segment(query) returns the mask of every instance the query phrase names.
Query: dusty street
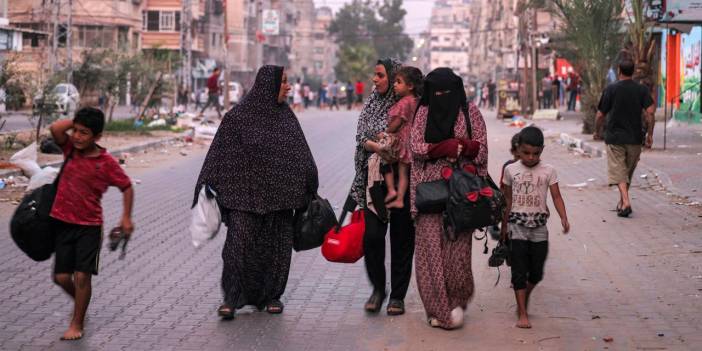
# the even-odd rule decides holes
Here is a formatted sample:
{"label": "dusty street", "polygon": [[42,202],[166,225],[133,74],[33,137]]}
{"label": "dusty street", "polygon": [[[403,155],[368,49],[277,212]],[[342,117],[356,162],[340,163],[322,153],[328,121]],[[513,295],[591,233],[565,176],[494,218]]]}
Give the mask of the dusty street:
{"label": "dusty street", "polygon": [[[136,187],[135,223],[137,228],[124,261],[103,247],[99,274],[93,281],[93,299],[88,313],[86,338],[72,343],[58,341],[69,320],[72,303],[50,280],[51,262],[34,263],[13,245],[8,232],[10,211],[0,214],[0,339],[1,350],[357,350],[619,350],[699,350],[702,346],[702,208],[680,205],[652,184],[652,177],[635,176],[632,219],[619,219],[613,211],[618,194],[605,185],[606,159],[576,156],[555,142],[555,136],[548,141],[542,160],[556,167],[572,228],[570,235],[561,234],[557,216],[549,223],[551,242],[544,281],[536,289],[530,306],[532,330],[515,329],[515,306],[508,269],[502,266],[500,283],[493,288],[498,270],[488,268],[481,242],[474,242],[473,266],[477,292],[467,311],[466,325],[460,330],[446,331],[429,328],[414,282],[406,301],[408,313],[402,317],[367,316],[361,308],[370,291],[362,261],[352,265],[328,263],[317,249],[294,254],[288,287],[283,298],[285,312],[277,317],[247,309],[237,313],[235,321],[221,322],[214,313],[222,298],[219,285],[223,233],[200,249],[193,248],[188,230],[194,183],[207,149],[194,149],[185,156],[176,154],[153,167],[126,167],[130,176],[141,181]],[[340,208],[352,178],[354,138],[357,112],[322,112],[314,110],[299,115],[320,171],[320,194]],[[508,159],[509,139],[518,130],[504,125],[487,112],[491,175],[497,179],[502,163]],[[103,201],[107,227],[114,226],[121,210],[119,194],[112,189]]]}

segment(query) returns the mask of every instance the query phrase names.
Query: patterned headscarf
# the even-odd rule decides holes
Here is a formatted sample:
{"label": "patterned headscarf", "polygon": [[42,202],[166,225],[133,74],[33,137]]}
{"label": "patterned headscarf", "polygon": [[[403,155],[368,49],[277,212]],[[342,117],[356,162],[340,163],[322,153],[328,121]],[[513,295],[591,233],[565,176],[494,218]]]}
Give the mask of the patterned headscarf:
{"label": "patterned headscarf", "polygon": [[250,91],[241,102],[226,114],[211,145],[201,171],[195,190],[195,203],[202,185],[206,184],[212,187],[218,194],[218,204],[224,208],[263,214],[279,210],[300,208],[304,206],[308,196],[317,192],[318,184],[318,175],[317,168],[302,130],[297,118],[286,102],[279,104],[277,100],[283,73],[283,67],[269,65],[261,68]]}
{"label": "patterned headscarf", "polygon": [[351,195],[360,207],[366,207],[365,195],[366,191],[368,159],[372,153],[365,150],[364,145],[365,141],[375,139],[377,134],[387,129],[388,111],[397,100],[392,87],[396,75],[402,66],[401,63],[392,59],[380,59],[376,64],[384,66],[388,77],[388,91],[381,95],[375,88],[366,101],[364,105],[358,120],[356,139],[357,144],[355,154],[355,167],[356,173],[353,185],[352,184]]}

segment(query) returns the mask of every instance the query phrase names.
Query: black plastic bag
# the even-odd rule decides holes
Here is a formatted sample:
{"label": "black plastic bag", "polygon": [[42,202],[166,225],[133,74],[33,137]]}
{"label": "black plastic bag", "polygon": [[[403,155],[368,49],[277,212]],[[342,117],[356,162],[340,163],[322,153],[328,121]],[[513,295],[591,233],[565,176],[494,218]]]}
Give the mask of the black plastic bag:
{"label": "black plastic bag", "polygon": [[10,227],[11,237],[19,248],[28,256],[35,261],[43,261],[49,259],[54,251],[55,243],[55,236],[51,219],[49,215],[53,204],[56,193],[56,188],[54,184],[47,184],[26,195],[17,208],[11,220]]}
{"label": "black plastic bag", "polygon": [[293,247],[295,251],[301,251],[313,249],[323,245],[325,234],[338,225],[337,219],[332,207],[327,199],[323,199],[319,195],[315,195],[306,208],[296,211],[295,215],[294,228]]}

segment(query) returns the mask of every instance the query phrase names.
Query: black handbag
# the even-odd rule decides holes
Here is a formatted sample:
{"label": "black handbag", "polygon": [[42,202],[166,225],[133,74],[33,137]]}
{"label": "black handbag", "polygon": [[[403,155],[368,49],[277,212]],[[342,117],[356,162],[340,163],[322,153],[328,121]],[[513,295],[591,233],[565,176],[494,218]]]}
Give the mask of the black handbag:
{"label": "black handbag", "polygon": [[10,232],[13,240],[19,248],[33,260],[38,262],[49,259],[55,250],[55,235],[54,226],[50,214],[55,199],[59,181],[66,165],[72,157],[73,150],[71,151],[62,166],[56,178],[53,183],[44,185],[34,190],[23,198],[14,213],[10,223]]}
{"label": "black handbag", "polygon": [[[417,209],[418,213],[429,214],[435,214],[444,212],[449,198],[449,189],[448,182],[443,179],[432,181],[418,184],[416,188],[415,205]],[[469,139],[472,139],[472,126],[470,122],[468,109],[463,109],[467,132]]]}
{"label": "black handbag", "polygon": [[444,218],[445,226],[449,227],[451,233],[459,233],[494,225],[501,222],[504,214],[505,202],[504,196],[490,176],[482,177],[461,169],[455,169],[449,179],[449,197]]}
{"label": "black handbag", "polygon": [[446,205],[448,198],[449,190],[447,181],[443,179],[427,182],[418,184],[416,188],[415,205],[419,213],[426,214],[432,214],[441,213],[446,209]]}
{"label": "black handbag", "polygon": [[337,219],[332,207],[328,200],[320,197],[316,193],[309,202],[306,208],[295,211],[294,226],[293,247],[295,251],[301,251],[313,249],[323,245],[325,234],[338,225]]}

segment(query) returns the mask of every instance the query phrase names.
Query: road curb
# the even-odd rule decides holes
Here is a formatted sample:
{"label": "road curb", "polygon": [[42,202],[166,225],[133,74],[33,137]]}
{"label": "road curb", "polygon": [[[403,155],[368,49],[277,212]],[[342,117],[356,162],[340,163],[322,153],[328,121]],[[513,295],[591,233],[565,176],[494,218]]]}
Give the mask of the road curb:
{"label": "road curb", "polygon": [[594,157],[603,157],[606,153],[601,149],[597,146],[593,145],[591,142],[583,140],[584,139],[574,137],[567,133],[560,133],[560,143],[566,146],[577,150]]}
{"label": "road curb", "polygon": [[[146,142],[141,144],[110,150],[107,151],[114,156],[117,156],[122,153],[134,153],[149,149],[156,148],[172,142],[177,141],[183,138],[183,134],[178,136],[172,137],[154,141]],[[18,176],[23,175],[21,170],[7,170],[3,171],[0,171],[0,178],[6,178],[12,176]],[[64,161],[56,161],[45,164],[39,166],[43,168],[46,167],[59,167]]]}

